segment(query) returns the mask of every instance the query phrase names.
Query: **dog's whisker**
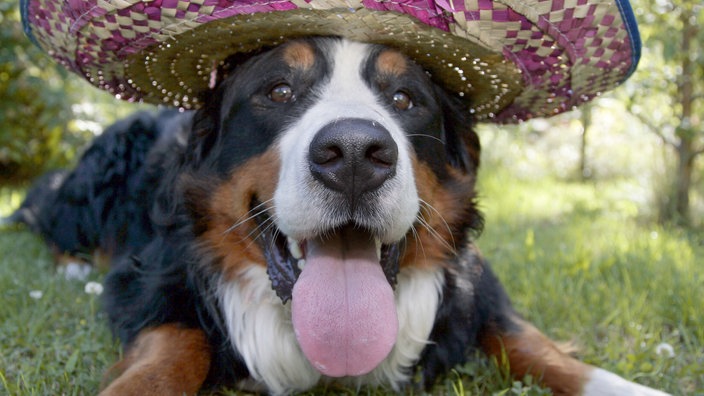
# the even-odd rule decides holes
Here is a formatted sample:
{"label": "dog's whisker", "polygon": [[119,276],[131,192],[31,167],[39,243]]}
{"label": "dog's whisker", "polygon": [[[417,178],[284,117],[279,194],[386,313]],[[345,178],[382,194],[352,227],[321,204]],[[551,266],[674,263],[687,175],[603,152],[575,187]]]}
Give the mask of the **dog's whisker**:
{"label": "dog's whisker", "polygon": [[[235,229],[241,226],[248,221],[268,211],[273,209],[273,207],[270,208],[265,206],[266,204],[272,202],[273,198],[260,203],[248,211],[244,216],[240,217],[235,224],[231,226],[222,233],[225,234],[232,232]],[[262,207],[264,209],[254,212],[257,210]],[[247,216],[246,219],[242,217]]]}
{"label": "dog's whisker", "polygon": [[432,228],[426,220],[420,217],[418,219],[418,223],[426,229],[431,237],[441,243],[442,246],[448,249],[452,249],[451,245],[441,237],[437,231]]}
{"label": "dog's whisker", "polygon": [[[276,247],[275,242],[281,233],[281,231],[277,228],[279,227],[275,227],[274,232],[273,230],[272,237],[270,243],[270,249],[276,249]],[[272,220],[272,223],[264,230],[261,232],[267,232],[271,226],[275,224]]]}
{"label": "dog's whisker", "polygon": [[412,225],[410,229],[414,237],[415,243],[415,247],[416,251],[420,250],[421,251],[424,258],[427,258],[424,247],[417,229],[416,229],[415,225]]}
{"label": "dog's whisker", "polygon": [[441,139],[439,138],[431,135],[425,134],[409,134],[406,136],[411,137],[420,137],[429,138],[435,140],[444,145],[446,143]]}
{"label": "dog's whisker", "polygon": [[[268,218],[252,230],[245,236],[241,240],[249,240],[248,247],[253,243],[260,239],[266,232],[272,228],[270,227],[275,227],[275,223],[272,218]],[[279,232],[277,228],[275,228],[275,235]]]}
{"label": "dog's whisker", "polygon": [[[242,236],[237,242],[241,242],[248,241],[247,248],[254,242],[256,242],[271,226],[275,225],[274,219],[271,217],[267,217],[263,222],[259,223],[245,235]],[[269,210],[273,210],[273,206],[272,208],[267,208],[256,213],[248,217],[247,219],[251,219]],[[237,227],[233,226],[226,231],[222,233],[222,237],[224,238],[230,233],[234,231]],[[246,220],[241,222],[238,227],[242,225]],[[258,205],[258,207],[262,205]]]}
{"label": "dog's whisker", "polygon": [[[249,239],[249,242],[246,247],[249,248],[252,244],[258,240],[267,232],[274,226],[274,229],[270,243],[269,248],[276,248],[275,243],[276,238],[282,233],[276,226],[276,222],[274,217],[268,217],[265,221],[260,224],[241,240]],[[258,233],[255,235],[253,234]]]}
{"label": "dog's whisker", "polygon": [[436,213],[443,224],[447,230],[451,238],[452,247],[455,249],[456,245],[452,231],[452,230],[448,223],[445,219],[441,212],[437,210],[434,206],[420,198],[419,199],[420,201],[423,206],[424,207]]}
{"label": "dog's whisker", "polygon": [[[260,203],[251,209],[244,215],[232,226],[229,228],[233,229],[238,227],[250,220],[270,210],[273,210],[273,207],[267,207],[266,205],[272,202],[274,198],[272,198]],[[242,217],[247,216],[246,219]],[[260,208],[264,208],[260,210]]]}
{"label": "dog's whisker", "polygon": [[454,252],[456,249],[456,244],[450,227],[440,212],[431,205],[424,200],[420,199],[420,201],[423,207],[424,208],[437,214],[450,235],[450,241],[446,240],[436,229],[431,226],[427,220],[423,217],[421,213],[418,214],[417,219],[418,223],[422,225],[426,229],[430,235],[434,238],[450,251]]}

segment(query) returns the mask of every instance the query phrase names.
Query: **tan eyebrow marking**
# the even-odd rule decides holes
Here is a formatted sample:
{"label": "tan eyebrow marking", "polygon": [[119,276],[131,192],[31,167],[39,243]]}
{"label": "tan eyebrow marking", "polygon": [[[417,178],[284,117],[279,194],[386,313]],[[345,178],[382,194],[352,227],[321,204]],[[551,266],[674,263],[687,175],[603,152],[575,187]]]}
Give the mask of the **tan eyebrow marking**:
{"label": "tan eyebrow marking", "polygon": [[310,44],[303,42],[293,42],[285,50],[283,56],[285,62],[293,68],[302,69],[309,69],[314,65],[315,59],[315,54]]}
{"label": "tan eyebrow marking", "polygon": [[406,59],[400,52],[393,50],[385,50],[380,53],[377,59],[377,68],[380,73],[394,75],[398,76],[406,72],[408,68],[408,64]]}

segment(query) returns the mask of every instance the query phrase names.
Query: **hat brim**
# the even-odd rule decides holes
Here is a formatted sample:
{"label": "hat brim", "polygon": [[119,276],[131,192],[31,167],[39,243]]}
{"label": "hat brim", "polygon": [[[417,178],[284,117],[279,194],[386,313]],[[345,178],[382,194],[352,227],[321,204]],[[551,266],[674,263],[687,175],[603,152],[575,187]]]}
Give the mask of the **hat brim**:
{"label": "hat brim", "polygon": [[[263,9],[261,3],[227,1],[228,7],[209,6],[208,0],[160,0],[150,1],[126,0],[122,3],[84,5],[84,9],[67,10],[58,6],[59,0],[23,0],[23,14],[27,32],[56,59],[97,86],[127,100],[139,100],[188,108],[198,108],[201,93],[209,88],[212,73],[229,56],[279,44],[288,39],[305,36],[340,36],[360,41],[388,45],[399,49],[429,71],[434,80],[466,100],[477,119],[509,122],[556,114],[569,109],[619,84],[633,72],[639,51],[638,35],[627,2],[610,3],[591,0],[573,0],[570,6],[564,0],[499,2],[467,0],[460,4],[443,2],[445,11],[429,15],[401,8],[378,10],[364,2],[350,8],[344,0],[268,1]],[[403,2],[409,8],[413,2]]]}

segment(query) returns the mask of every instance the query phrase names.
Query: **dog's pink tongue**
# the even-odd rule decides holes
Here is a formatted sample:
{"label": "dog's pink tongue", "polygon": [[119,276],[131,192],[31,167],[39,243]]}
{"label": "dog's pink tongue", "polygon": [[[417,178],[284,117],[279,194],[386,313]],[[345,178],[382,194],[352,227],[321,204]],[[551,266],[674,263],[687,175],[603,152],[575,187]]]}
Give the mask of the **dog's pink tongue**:
{"label": "dog's pink tongue", "polygon": [[292,299],[292,319],[297,338],[303,352],[312,365],[324,375],[335,377],[363,375],[373,370],[390,352],[396,340],[398,326],[393,291],[381,268],[374,244],[366,234],[350,229],[345,229],[326,241],[308,241],[306,249],[306,264],[293,288]]}

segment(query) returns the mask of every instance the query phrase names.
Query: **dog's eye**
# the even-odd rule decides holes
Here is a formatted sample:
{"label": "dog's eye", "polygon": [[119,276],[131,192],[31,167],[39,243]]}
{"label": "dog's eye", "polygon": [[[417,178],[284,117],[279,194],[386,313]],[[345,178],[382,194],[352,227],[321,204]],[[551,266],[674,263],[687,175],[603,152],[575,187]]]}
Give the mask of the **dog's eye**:
{"label": "dog's eye", "polygon": [[270,91],[268,96],[271,101],[278,103],[287,103],[294,99],[293,89],[286,83],[281,83],[274,86]]}
{"label": "dog's eye", "polygon": [[392,99],[394,107],[399,110],[407,110],[412,109],[414,105],[409,95],[402,91],[398,91],[393,94]]}

